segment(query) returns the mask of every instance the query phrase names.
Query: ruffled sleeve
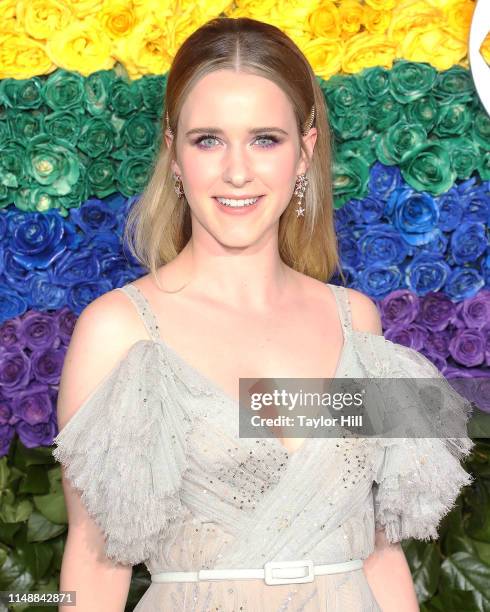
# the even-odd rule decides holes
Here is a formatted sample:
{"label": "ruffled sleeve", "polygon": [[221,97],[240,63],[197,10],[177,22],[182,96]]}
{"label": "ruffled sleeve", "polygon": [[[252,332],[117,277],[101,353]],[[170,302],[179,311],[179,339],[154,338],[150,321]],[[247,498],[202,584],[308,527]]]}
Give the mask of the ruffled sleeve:
{"label": "ruffled sleeve", "polygon": [[53,457],[63,464],[67,478],[81,493],[81,498],[91,516],[104,534],[106,556],[119,563],[134,565],[145,561],[157,553],[159,541],[168,534],[184,511],[180,495],[187,463],[188,436],[192,422],[177,395],[172,393],[174,382],[171,372],[160,357],[156,343],[142,340],[132,346],[125,357],[97,387],[61,430],[54,440]]}
{"label": "ruffled sleeve", "polygon": [[[383,391],[384,409],[389,416],[390,429],[410,432],[412,423],[418,423],[420,427],[414,427],[420,432],[433,432],[433,436],[389,437],[375,437],[374,442],[376,447],[374,471],[373,493],[375,524],[377,529],[384,529],[388,541],[392,543],[411,538],[422,540],[437,539],[440,521],[452,508],[462,488],[472,483],[475,478],[462,468],[462,460],[470,454],[475,444],[467,435],[467,422],[473,411],[473,403],[457,393],[431,361],[416,351],[372,334],[365,337],[365,343],[360,355],[367,377],[382,377],[380,387]],[[457,437],[444,437],[445,431]],[[400,381],[403,377],[410,380]]]}

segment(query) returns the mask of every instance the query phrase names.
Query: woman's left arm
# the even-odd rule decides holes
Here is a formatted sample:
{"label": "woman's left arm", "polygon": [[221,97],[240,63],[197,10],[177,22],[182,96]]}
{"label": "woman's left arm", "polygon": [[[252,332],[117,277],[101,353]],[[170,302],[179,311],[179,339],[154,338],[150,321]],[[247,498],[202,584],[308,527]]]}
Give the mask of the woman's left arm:
{"label": "woman's left arm", "polygon": [[368,582],[382,612],[419,612],[420,608],[418,602],[409,566],[400,543],[391,544],[387,541],[384,530],[375,531],[375,550],[364,562],[364,571]]}

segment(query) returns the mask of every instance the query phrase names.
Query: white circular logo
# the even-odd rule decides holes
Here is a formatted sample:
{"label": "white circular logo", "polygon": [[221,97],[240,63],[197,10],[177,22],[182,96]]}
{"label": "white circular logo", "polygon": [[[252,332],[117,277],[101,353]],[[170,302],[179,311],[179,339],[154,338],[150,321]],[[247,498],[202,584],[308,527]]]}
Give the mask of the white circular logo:
{"label": "white circular logo", "polygon": [[480,50],[482,44],[490,30],[490,2],[487,0],[478,0],[474,10],[470,31],[469,42],[469,59],[472,76],[478,95],[483,106],[490,116],[490,66],[488,66]]}

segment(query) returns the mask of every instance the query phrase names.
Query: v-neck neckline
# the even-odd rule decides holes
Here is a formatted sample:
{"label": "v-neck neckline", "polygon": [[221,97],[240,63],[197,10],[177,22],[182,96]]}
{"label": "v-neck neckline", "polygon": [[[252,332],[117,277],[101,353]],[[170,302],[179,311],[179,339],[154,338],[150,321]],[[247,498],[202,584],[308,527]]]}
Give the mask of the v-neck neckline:
{"label": "v-neck neckline", "polygon": [[[183,368],[187,369],[193,376],[199,380],[201,386],[206,387],[217,397],[225,401],[226,404],[235,407],[239,406],[239,402],[213,381],[205,374],[190,363],[161,337],[157,340],[150,341],[162,346],[165,351],[166,356],[171,358]],[[338,377],[344,366],[345,357],[352,342],[352,336],[356,333],[352,329],[348,335],[344,334],[342,348],[338,360],[335,372],[331,378],[334,379]],[[290,460],[304,450],[311,438],[311,433],[305,437],[301,445],[295,451],[289,451],[284,444],[282,444],[276,436],[266,437],[271,440],[287,455],[289,461]]]}
{"label": "v-neck neckline", "polygon": [[[148,300],[140,288],[131,282],[128,286],[134,288],[146,306],[155,323],[155,328],[153,332],[156,337],[151,337],[150,342],[160,346],[164,349],[166,356],[191,373],[194,378],[198,379],[201,387],[205,387],[212,392],[214,396],[224,401],[224,404],[239,408],[239,400],[233,397],[199,369],[194,366],[175,349],[165,341],[158,331],[158,320]],[[352,328],[350,313],[345,311],[346,306],[342,305],[342,299],[336,292],[344,288],[339,288],[329,283],[325,283],[329,288],[333,296],[336,309],[341,326],[343,340],[335,371],[331,379],[337,378],[342,371],[346,355],[351,345],[355,332]],[[289,462],[294,457],[304,451],[311,439],[311,432],[296,450],[290,451],[279,440],[275,435],[269,438],[286,454]]]}

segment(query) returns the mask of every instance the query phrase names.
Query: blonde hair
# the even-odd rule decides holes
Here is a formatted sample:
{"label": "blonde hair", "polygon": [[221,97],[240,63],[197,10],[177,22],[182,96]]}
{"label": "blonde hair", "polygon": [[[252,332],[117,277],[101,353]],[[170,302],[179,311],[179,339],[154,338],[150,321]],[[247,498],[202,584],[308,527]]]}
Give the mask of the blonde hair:
{"label": "blonde hair", "polygon": [[[304,198],[305,216],[298,218],[295,211],[298,197],[294,195],[279,220],[278,243],[280,255],[283,262],[297,271],[325,282],[338,270],[343,277],[340,267],[333,215],[332,168],[333,139],[328,122],[325,99],[312,68],[302,52],[291,39],[278,28],[270,24],[244,17],[238,18],[219,17],[209,21],[192,33],[178,49],[168,74],[165,101],[165,111],[162,115],[162,134],[166,130],[165,119],[168,113],[169,126],[174,136],[171,147],[167,148],[164,137],[149,182],[140,197],[130,209],[124,232],[124,239],[133,255],[154,277],[158,285],[157,268],[175,258],[185,246],[191,236],[190,207],[185,199],[179,199],[175,192],[171,164],[176,155],[175,146],[179,113],[189,92],[202,77],[216,70],[225,69],[250,73],[267,78],[283,90],[291,103],[296,117],[301,148],[309,160],[307,174],[309,181]],[[314,125],[318,131],[313,156],[309,159],[302,138],[302,127],[308,122],[313,104],[315,108]]]}

